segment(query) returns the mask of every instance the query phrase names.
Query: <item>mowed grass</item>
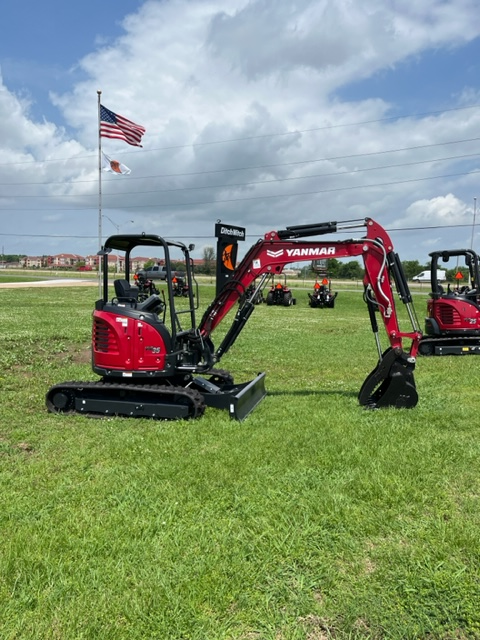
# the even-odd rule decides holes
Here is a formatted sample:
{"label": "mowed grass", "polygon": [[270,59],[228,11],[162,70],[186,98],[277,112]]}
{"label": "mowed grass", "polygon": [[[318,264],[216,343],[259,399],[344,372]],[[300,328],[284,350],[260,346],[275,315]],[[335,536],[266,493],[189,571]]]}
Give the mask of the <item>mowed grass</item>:
{"label": "mowed grass", "polygon": [[[211,409],[198,421],[163,422],[120,418],[98,419],[47,414],[44,402],[46,390],[58,381],[95,379],[89,360],[91,314],[97,294],[94,287],[69,287],[64,289],[0,290],[1,347],[0,352],[0,639],[217,640],[322,640],[330,638],[480,639],[479,438],[480,357],[419,358],[415,375],[420,401],[415,409],[367,411],[357,405],[357,392],[378,358],[361,292],[340,292],[334,309],[309,309],[306,291],[296,290],[297,305],[291,308],[259,306],[221,365],[243,382],[266,370],[268,395],[244,423],[232,422],[225,413]],[[426,297],[416,296],[415,305],[422,324]],[[213,298],[213,287],[201,287],[203,307]],[[213,335],[218,345],[226,326]]]}

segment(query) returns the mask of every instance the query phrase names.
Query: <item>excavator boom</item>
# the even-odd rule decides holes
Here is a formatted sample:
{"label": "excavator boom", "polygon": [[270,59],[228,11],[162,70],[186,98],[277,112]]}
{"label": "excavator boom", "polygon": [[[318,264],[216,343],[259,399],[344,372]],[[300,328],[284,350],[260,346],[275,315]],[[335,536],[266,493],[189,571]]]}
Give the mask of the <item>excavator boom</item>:
{"label": "excavator boom", "polygon": [[[206,311],[199,326],[199,332],[207,339],[237,302],[245,297],[245,292],[252,282],[258,280],[259,284],[250,299],[246,298],[236,314],[232,325],[215,353],[216,360],[220,359],[234,343],[254,309],[252,299],[267,277],[281,273],[286,265],[293,262],[362,256],[365,268],[364,285],[366,302],[369,308],[370,318],[378,349],[379,363],[365,381],[359,395],[360,404],[374,408],[385,406],[411,407],[416,405],[418,399],[413,378],[413,373],[421,335],[416,318],[408,285],[399,259],[393,248],[392,241],[383,227],[370,218],[359,221],[333,222],[288,227],[284,230],[269,232],[251,248],[236,269],[231,280],[227,283]],[[366,232],[363,237],[339,241],[299,240],[300,238],[346,231],[352,229],[362,229]],[[400,299],[405,305],[412,325],[410,331],[404,333],[399,326],[392,287],[393,279]],[[390,345],[385,353],[381,350],[375,311],[380,312]],[[404,352],[403,343],[404,339],[411,340],[409,351]]]}

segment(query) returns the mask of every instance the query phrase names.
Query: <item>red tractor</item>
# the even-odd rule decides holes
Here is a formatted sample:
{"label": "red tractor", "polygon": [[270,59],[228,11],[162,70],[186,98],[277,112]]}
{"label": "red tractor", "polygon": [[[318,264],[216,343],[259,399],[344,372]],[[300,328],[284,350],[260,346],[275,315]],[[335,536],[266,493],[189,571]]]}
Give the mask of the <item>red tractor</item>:
{"label": "red tractor", "polygon": [[[425,333],[420,342],[419,351],[420,355],[480,355],[480,281],[479,256],[471,249],[455,250],[436,251],[429,254],[431,258],[431,296],[427,303],[427,316],[425,320]],[[449,282],[446,292],[438,278],[438,264],[441,259],[444,267],[452,259],[452,268],[456,270],[456,285],[452,287]],[[467,282],[463,283],[463,274],[458,267],[460,257],[468,270]]]}
{"label": "red tractor", "polygon": [[265,300],[268,306],[276,305],[283,306],[291,306],[296,304],[296,300],[293,296],[291,289],[287,286],[286,277],[283,283],[279,282],[275,282],[274,278],[272,278],[272,283]]}
{"label": "red tractor", "polygon": [[[413,375],[421,332],[417,326],[409,288],[398,256],[386,231],[373,219],[344,222],[329,222],[288,227],[283,230],[269,232],[251,248],[197,323],[198,293],[190,256],[193,246],[166,240],[156,234],[118,235],[108,238],[100,253],[103,263],[103,294],[94,306],[92,335],[92,368],[100,379],[82,382],[74,381],[56,384],[46,394],[46,405],[50,412],[110,416],[115,415],[161,419],[200,418],[207,406],[228,410],[231,417],[243,420],[265,396],[265,373],[259,373],[253,380],[237,384],[229,373],[216,367],[222,357],[232,346],[255,309],[254,298],[272,275],[280,276],[286,264],[317,258],[362,256],[365,268],[364,295],[378,352],[378,366],[366,377],[358,395],[360,405],[370,408],[392,407],[411,408],[417,404],[418,398]],[[163,249],[167,274],[165,299],[154,293],[142,302],[138,301],[138,288],[129,284],[131,255],[138,245]],[[188,298],[176,298],[173,293],[170,248],[184,252]],[[126,279],[114,281],[115,293],[111,294],[108,278],[108,255],[113,250],[125,253]],[[365,236],[340,241],[302,240],[298,238],[329,234],[350,229],[363,229]],[[392,287],[394,281],[399,298],[406,306],[412,329],[404,333],[399,326]],[[238,306],[231,325],[216,349],[212,340],[213,333],[234,306]],[[377,316],[382,318],[390,345],[383,351],[378,331]],[[412,341],[409,350],[405,351],[402,344],[405,339]],[[246,291],[256,280],[257,285],[249,296]]]}

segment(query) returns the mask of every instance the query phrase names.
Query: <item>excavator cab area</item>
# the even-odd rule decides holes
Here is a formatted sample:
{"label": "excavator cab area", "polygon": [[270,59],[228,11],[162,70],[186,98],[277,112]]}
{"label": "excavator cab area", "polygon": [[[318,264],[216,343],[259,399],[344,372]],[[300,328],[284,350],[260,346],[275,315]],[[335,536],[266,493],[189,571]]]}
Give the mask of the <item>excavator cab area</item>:
{"label": "excavator cab area", "polygon": [[[189,247],[179,242],[170,242],[157,235],[138,234],[110,236],[106,241],[100,253],[103,281],[101,298],[96,302],[93,317],[92,340],[92,369],[106,381],[116,381],[128,378],[148,383],[166,379],[182,359],[184,337],[195,331],[198,293]],[[165,265],[166,277],[165,281],[154,281],[137,277],[135,271],[138,261],[147,254]],[[188,287],[188,297],[179,297],[174,294],[174,272],[171,255],[183,254],[182,262]],[[117,277],[108,271],[109,259],[112,250],[117,253],[116,263],[124,267],[124,274]],[[200,361],[204,355],[198,351],[188,355],[189,365],[196,359]]]}
{"label": "excavator cab area", "polygon": [[[479,256],[471,249],[435,251],[429,254],[431,258],[431,293],[427,303],[427,312],[425,320],[425,331],[419,345],[419,354],[424,356],[439,355],[480,355],[480,277]],[[438,276],[440,266],[454,274],[453,281],[442,285]]]}
{"label": "excavator cab area", "polygon": [[[97,301],[95,309],[100,311],[117,307],[120,314],[123,307],[127,312],[155,313],[157,317],[168,329],[174,339],[177,334],[194,328],[196,323],[195,313],[198,307],[198,285],[194,277],[193,264],[190,255],[193,245],[187,246],[179,242],[168,241],[157,235],[118,235],[109,237],[99,253],[102,264],[103,285],[101,299]],[[165,265],[166,275],[165,281],[160,282],[138,276],[134,269],[139,253],[143,256],[146,252],[155,254],[155,259]],[[182,300],[178,300],[176,289],[177,279],[172,265],[171,250],[183,254],[181,260],[184,266],[187,295],[182,296]],[[118,260],[123,264],[125,276],[112,279],[108,268],[111,251],[117,252]],[[174,260],[177,265],[179,260]]]}

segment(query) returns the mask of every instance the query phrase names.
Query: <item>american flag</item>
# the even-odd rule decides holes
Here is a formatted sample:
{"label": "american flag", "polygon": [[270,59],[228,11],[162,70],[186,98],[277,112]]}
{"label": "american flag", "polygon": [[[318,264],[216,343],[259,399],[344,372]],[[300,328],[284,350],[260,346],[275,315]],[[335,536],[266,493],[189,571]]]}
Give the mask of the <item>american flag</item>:
{"label": "american flag", "polygon": [[100,104],[100,133],[101,137],[114,138],[123,140],[131,145],[142,147],[140,143],[143,135],[146,131],[144,127],[133,122],[109,110]]}

